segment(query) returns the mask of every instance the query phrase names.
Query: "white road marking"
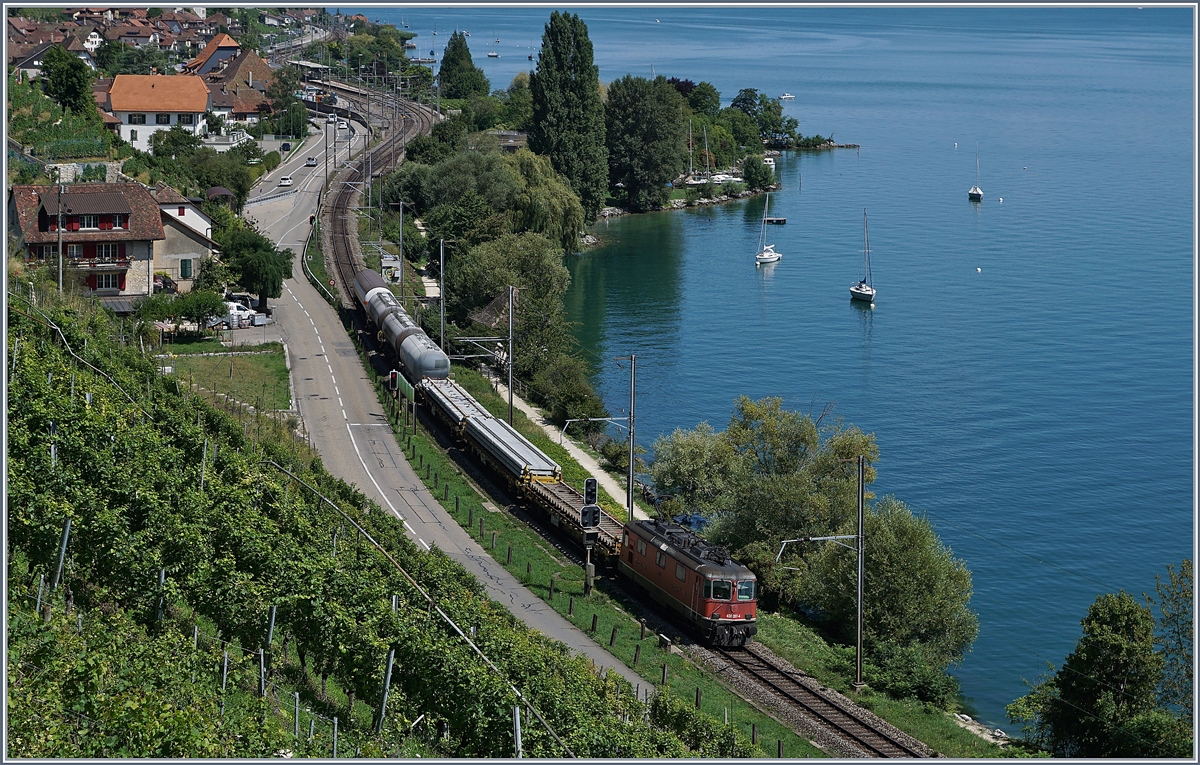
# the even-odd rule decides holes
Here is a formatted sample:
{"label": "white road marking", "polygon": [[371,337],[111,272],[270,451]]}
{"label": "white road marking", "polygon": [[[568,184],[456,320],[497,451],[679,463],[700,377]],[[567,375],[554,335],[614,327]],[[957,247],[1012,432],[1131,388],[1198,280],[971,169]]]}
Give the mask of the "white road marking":
{"label": "white road marking", "polygon": [[339,406],[344,408],[344,405],[339,395],[338,399],[339,403]]}
{"label": "white road marking", "polygon": [[[377,490],[380,496],[397,518],[404,520],[404,518],[396,509],[388,498],[386,494],[375,480],[373,475],[367,467],[355,440],[349,423],[347,421],[347,430],[356,453],[366,473]],[[405,521],[407,529],[412,530]]]}
{"label": "white road marking", "polygon": [[418,540],[425,548],[428,552],[431,549],[429,545],[422,539],[418,538]]}
{"label": "white road marking", "polygon": [[335,394],[339,396],[339,402],[340,400],[340,390],[339,390],[337,385],[335,383]]}

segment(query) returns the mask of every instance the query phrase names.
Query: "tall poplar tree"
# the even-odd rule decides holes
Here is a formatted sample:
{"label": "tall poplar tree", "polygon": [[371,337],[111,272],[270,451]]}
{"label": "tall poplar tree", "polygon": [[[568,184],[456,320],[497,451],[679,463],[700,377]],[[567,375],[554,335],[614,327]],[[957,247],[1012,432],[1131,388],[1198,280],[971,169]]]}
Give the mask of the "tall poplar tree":
{"label": "tall poplar tree", "polygon": [[593,62],[593,47],[588,36],[586,24],[576,15],[554,11],[546,25],[536,68],[530,79],[533,104],[533,125],[528,138],[529,148],[536,153],[547,155],[556,171],[565,176],[581,201],[587,220],[595,220],[604,202],[608,183],[608,154],[606,146],[604,109],[600,96],[598,69]]}
{"label": "tall poplar tree", "polygon": [[443,96],[449,98],[468,98],[473,95],[488,96],[490,84],[483,71],[474,65],[464,34],[460,32],[454,32],[447,43],[438,76],[440,80]]}

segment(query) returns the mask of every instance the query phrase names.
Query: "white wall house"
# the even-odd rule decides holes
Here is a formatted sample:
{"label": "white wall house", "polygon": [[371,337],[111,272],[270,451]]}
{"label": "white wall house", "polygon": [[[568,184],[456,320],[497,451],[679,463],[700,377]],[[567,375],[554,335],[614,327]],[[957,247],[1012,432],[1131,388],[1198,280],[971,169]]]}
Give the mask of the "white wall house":
{"label": "white wall house", "polygon": [[196,135],[205,135],[204,114],[209,110],[210,100],[209,91],[200,77],[189,75],[164,76],[160,75],[117,75],[108,93],[106,110],[120,121],[120,136],[139,150],[150,151],[150,135],[160,130],[168,130],[177,125]]}

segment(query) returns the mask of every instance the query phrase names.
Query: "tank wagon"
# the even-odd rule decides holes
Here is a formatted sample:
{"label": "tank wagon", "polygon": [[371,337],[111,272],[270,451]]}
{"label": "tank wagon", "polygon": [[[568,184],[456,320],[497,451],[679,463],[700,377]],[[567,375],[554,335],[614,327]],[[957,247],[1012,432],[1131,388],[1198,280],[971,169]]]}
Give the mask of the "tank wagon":
{"label": "tank wagon", "polygon": [[450,366],[449,359],[402,308],[381,276],[373,271],[365,269],[355,274],[354,287],[358,302],[368,319],[377,329],[377,338],[391,348],[408,378],[414,383],[425,378],[444,379],[449,376]]}
{"label": "tank wagon", "polygon": [[[356,273],[354,285],[357,300],[381,342],[388,346],[421,400],[477,458],[505,480],[508,486],[569,538],[582,545],[585,538],[579,515],[585,499],[579,491],[562,481],[562,467],[502,419],[494,416],[449,376],[449,360],[399,304],[380,275],[367,269]],[[725,549],[714,547],[681,526],[660,521],[632,521],[625,524],[602,510],[594,551],[602,562],[616,565],[619,573],[646,588],[657,601],[674,609],[697,628],[704,640],[720,645],[744,645],[756,632],[756,584],[753,572],[730,559]]]}
{"label": "tank wagon", "polygon": [[654,599],[675,611],[696,628],[705,641],[719,646],[744,646],[756,632],[756,577],[748,568],[732,560],[724,548],[713,546],[683,526],[660,520],[631,521],[625,524],[618,567],[621,573],[646,589]]}

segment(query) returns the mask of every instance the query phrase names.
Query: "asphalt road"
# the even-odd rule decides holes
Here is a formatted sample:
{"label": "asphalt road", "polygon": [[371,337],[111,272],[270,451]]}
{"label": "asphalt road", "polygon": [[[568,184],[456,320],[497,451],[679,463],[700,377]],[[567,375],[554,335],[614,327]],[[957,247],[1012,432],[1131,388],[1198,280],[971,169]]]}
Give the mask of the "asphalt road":
{"label": "asphalt road", "polygon": [[[353,484],[403,521],[410,537],[427,550],[435,545],[485,583],[489,596],[499,602],[530,627],[560,641],[591,659],[597,666],[613,669],[634,683],[646,682],[552,609],[489,556],[441,507],[417,476],[397,442],[356,351],[336,314],[303,275],[300,257],[295,258],[293,277],[285,281],[282,297],[271,302],[277,332],[289,348],[296,404],[310,438],[327,471]],[[300,253],[309,231],[308,217],[315,209],[321,176],[313,174],[300,184],[300,193],[251,208],[262,232],[281,245]]]}

